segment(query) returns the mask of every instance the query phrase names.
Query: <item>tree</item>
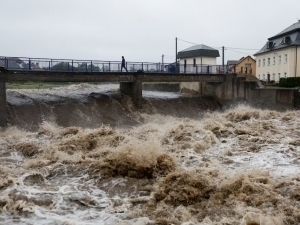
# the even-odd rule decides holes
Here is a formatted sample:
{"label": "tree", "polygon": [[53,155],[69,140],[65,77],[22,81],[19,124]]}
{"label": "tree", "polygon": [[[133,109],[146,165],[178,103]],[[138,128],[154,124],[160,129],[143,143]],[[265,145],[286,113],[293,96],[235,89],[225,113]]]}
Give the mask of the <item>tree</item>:
{"label": "tree", "polygon": [[56,71],[72,71],[72,70],[71,66],[72,68],[71,64],[70,66],[68,62],[61,62],[59,63],[58,63],[52,66],[51,69],[51,70]]}

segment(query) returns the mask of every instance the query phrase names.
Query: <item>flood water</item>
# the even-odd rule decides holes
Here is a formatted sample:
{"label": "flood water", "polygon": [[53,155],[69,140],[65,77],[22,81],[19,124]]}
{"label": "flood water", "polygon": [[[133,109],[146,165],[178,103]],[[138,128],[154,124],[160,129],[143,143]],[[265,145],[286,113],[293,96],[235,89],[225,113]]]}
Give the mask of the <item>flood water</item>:
{"label": "flood water", "polygon": [[296,111],[281,112],[256,109],[246,105],[237,105],[225,111],[221,111],[217,102],[211,98],[184,96],[177,93],[156,92],[144,91],[143,110],[136,111],[130,98],[122,95],[118,92],[118,85],[99,85],[81,84],[58,88],[38,90],[8,90],[9,127],[0,131],[0,224],[43,224],[60,225],[133,224],[137,225],[156,224],[194,224],[281,225],[300,224],[300,113]]}

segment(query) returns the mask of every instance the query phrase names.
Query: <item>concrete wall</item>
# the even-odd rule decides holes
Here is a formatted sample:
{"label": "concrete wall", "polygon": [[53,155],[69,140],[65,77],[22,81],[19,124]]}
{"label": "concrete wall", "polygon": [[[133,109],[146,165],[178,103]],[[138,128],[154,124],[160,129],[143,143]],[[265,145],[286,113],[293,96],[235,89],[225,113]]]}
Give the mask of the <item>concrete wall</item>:
{"label": "concrete wall", "polygon": [[300,92],[296,89],[252,89],[250,92],[249,96],[247,96],[247,101],[253,105],[263,109],[268,109],[283,110],[294,109],[296,105],[296,98],[298,92]]}
{"label": "concrete wall", "polygon": [[9,114],[7,114],[6,97],[6,83],[0,81],[0,126],[5,126],[7,122],[7,115]]}
{"label": "concrete wall", "polygon": [[180,90],[180,83],[143,83],[142,89],[145,90],[154,91],[171,92],[179,92]]}
{"label": "concrete wall", "polygon": [[180,91],[183,93],[200,93],[200,82],[181,82],[180,85]]}
{"label": "concrete wall", "polygon": [[120,92],[127,95],[131,96],[133,101],[135,105],[138,109],[142,108],[142,82],[141,80],[137,80],[134,82],[120,82]]}
{"label": "concrete wall", "polygon": [[[196,63],[198,66],[202,64],[203,66],[206,65],[216,65],[217,59],[216,57],[195,57],[191,58],[181,58],[179,62],[181,64],[179,65],[184,65],[184,60],[186,60],[186,64],[189,65],[193,65],[194,61],[192,60],[196,59]],[[194,83],[188,82],[182,82],[180,85],[181,92],[184,93],[200,93],[200,85],[202,85],[198,82],[192,82]],[[189,66],[188,65],[186,69],[188,73],[189,72],[193,72],[196,73],[196,67]],[[184,72],[184,68],[182,67],[180,67],[181,72]],[[197,72],[199,73],[201,69],[199,67]],[[202,70],[206,71],[206,68],[203,67]],[[215,70],[215,68],[212,69]]]}

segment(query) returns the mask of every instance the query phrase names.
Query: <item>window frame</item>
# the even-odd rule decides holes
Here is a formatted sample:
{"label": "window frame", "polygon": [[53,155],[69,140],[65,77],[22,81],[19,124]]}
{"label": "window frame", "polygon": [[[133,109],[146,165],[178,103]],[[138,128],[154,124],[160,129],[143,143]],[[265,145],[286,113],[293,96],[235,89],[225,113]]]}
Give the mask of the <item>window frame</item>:
{"label": "window frame", "polygon": [[281,55],[279,55],[278,58],[278,63],[280,66],[281,62]]}

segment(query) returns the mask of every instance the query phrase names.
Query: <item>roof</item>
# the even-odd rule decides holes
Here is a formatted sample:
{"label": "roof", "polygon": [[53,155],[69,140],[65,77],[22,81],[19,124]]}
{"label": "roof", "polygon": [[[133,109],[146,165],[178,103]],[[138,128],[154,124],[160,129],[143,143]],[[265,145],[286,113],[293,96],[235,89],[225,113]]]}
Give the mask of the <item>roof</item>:
{"label": "roof", "polygon": [[[279,49],[280,49],[292,46],[300,46],[300,21],[297,21],[299,22],[293,24],[279,33],[272,37],[268,38],[268,42],[263,46],[261,50],[254,54],[254,56],[264,53]],[[288,43],[284,43],[283,40],[286,36],[290,37],[290,41]],[[272,48],[268,48],[268,44],[271,42],[273,43],[273,47]]]}
{"label": "roof", "polygon": [[283,36],[283,35],[291,33],[299,29],[300,31],[300,19],[298,22],[293,24],[276,35],[270,38],[269,39],[269,40],[279,37],[279,36]]}
{"label": "roof", "polygon": [[238,60],[228,60],[227,63],[227,65],[234,65],[238,63],[240,61]]}
{"label": "roof", "polygon": [[252,59],[255,63],[257,61],[254,59],[249,55],[245,57],[243,57],[239,60],[237,64],[239,64],[248,58]]}
{"label": "roof", "polygon": [[178,58],[188,58],[204,56],[209,57],[220,57],[219,52],[218,50],[208,46],[201,44],[197,45],[195,45],[183,50],[179,52],[178,53]]}

